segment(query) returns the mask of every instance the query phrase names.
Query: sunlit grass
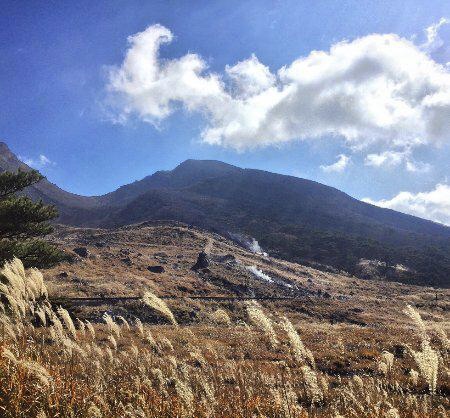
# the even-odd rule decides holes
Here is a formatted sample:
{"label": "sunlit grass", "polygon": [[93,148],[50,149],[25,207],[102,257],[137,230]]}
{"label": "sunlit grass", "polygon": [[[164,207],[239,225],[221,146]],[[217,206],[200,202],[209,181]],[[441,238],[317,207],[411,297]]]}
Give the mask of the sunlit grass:
{"label": "sunlit grass", "polygon": [[[144,325],[138,318],[132,319],[106,313],[98,324],[76,320],[65,309],[51,306],[46,298],[45,285],[38,271],[24,271],[19,260],[15,260],[2,271],[0,293],[3,308],[0,317],[0,400],[1,416],[10,417],[246,417],[408,417],[444,417],[448,407],[448,338],[442,329],[432,338],[433,326],[423,320],[414,308],[408,306],[407,313],[413,320],[414,331],[411,341],[397,341],[408,349],[400,356],[388,350],[379,351],[354,339],[336,341],[329,364],[336,364],[334,369],[320,366],[317,359],[329,352],[330,339],[314,343],[315,350],[309,349],[301,329],[296,328],[290,320],[255,304],[247,305],[247,323],[233,321],[225,310],[217,311],[211,317],[211,322],[193,327],[178,325],[170,307],[154,295],[146,294],[142,309],[150,309],[165,318],[171,325],[155,326]],[[350,366],[360,356],[369,365],[364,372]],[[350,373],[339,373],[339,363],[349,364]],[[349,343],[360,348],[348,350]],[[316,330],[323,336],[325,328]]]}

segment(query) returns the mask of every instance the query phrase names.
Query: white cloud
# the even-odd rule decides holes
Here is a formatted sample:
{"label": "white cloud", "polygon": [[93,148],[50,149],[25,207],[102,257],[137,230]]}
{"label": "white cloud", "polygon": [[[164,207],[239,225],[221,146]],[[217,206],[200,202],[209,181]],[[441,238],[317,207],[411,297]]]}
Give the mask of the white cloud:
{"label": "white cloud", "polygon": [[251,58],[237,63],[237,64],[231,67],[227,65],[225,70],[227,74],[233,81],[236,93],[238,97],[246,98],[254,95],[259,94],[275,85],[276,80],[275,76],[271,73],[269,68],[261,63],[253,53]]}
{"label": "white cloud", "polygon": [[430,164],[419,161],[409,160],[407,159],[405,162],[406,170],[410,172],[419,173],[426,173],[430,171],[432,167]]}
{"label": "white cloud", "polygon": [[176,59],[160,59],[159,48],[174,39],[170,30],[160,25],[154,25],[128,38],[129,47],[122,65],[110,68],[108,89],[117,112],[116,119],[122,121],[133,115],[156,126],[181,106],[191,112],[201,112],[207,124],[201,135],[205,142],[239,150],[282,143],[296,139],[319,138],[327,135],[343,137],[350,150],[364,150],[370,146],[373,152],[398,151],[419,146],[436,145],[448,141],[450,128],[450,73],[444,66],[436,62],[418,46],[394,34],[374,34],[332,45],[329,51],[314,51],[287,64],[274,74],[253,55],[248,59],[227,67],[222,75],[208,71],[208,65],[198,54],[189,53]]}
{"label": "white cloud", "polygon": [[413,159],[412,154],[410,149],[405,151],[385,151],[381,153],[375,154],[377,153],[368,154],[365,159],[365,165],[369,166],[378,167],[387,167],[391,168],[396,167],[403,164],[407,171],[412,172],[423,173],[428,171],[432,168],[430,165],[422,162],[418,162]]}
{"label": "white cloud", "polygon": [[42,154],[39,157],[39,164],[41,164],[43,166],[50,165],[54,163],[49,159],[49,158]]}
{"label": "white cloud", "polygon": [[51,161],[48,157],[42,154],[36,159],[24,157],[19,156],[19,159],[29,166],[37,169],[45,167],[51,165],[55,165],[55,163]]}
{"label": "white cloud", "polygon": [[149,27],[144,31],[129,37],[127,42],[131,45],[120,68],[114,67],[110,69],[108,90],[118,94],[117,99],[121,107],[121,119],[135,113],[144,121],[156,124],[171,114],[176,104],[184,105],[188,110],[200,110],[204,108],[217,108],[224,99],[225,93],[220,76],[213,74],[203,74],[207,68],[206,64],[198,55],[189,53],[178,59],[168,60],[161,60],[158,56],[160,45],[172,42],[173,36],[170,30],[160,25],[154,25]]}
{"label": "white cloud", "polygon": [[443,17],[436,23],[431,25],[425,29],[426,38],[426,42],[421,45],[421,49],[429,53],[430,53],[443,46],[444,42],[439,35],[439,31],[441,27],[445,25],[450,23],[449,19]]}
{"label": "white cloud", "polygon": [[405,155],[403,152],[390,151],[386,151],[379,154],[369,154],[366,156],[365,163],[366,165],[371,166],[379,167],[385,165],[392,166],[396,166],[400,164],[400,163],[404,161]]}
{"label": "white cloud", "polygon": [[445,224],[450,226],[450,186],[446,184],[437,184],[433,190],[426,192],[413,193],[404,191],[399,193],[390,200],[383,199],[378,201],[373,200],[369,198],[361,199],[364,201],[381,207],[388,208]]}
{"label": "white cloud", "polygon": [[323,171],[328,173],[331,172],[339,173],[343,172],[348,165],[350,161],[350,157],[347,156],[341,153],[338,157],[338,161],[330,165],[321,165],[320,167]]}

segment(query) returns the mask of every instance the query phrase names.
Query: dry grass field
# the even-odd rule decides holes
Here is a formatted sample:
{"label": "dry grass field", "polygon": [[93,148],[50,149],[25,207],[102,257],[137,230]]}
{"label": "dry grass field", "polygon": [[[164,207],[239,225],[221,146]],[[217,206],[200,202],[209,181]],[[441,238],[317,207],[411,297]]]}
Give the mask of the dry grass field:
{"label": "dry grass field", "polygon": [[[450,291],[378,281],[367,281],[346,275],[321,271],[247,251],[220,236],[179,224],[154,222],[116,230],[59,228],[52,238],[74,255],[72,261],[43,272],[24,271],[17,259],[2,270],[0,290],[2,305],[0,336],[0,416],[9,417],[284,417],[391,417],[446,417],[450,410],[449,339]],[[203,249],[210,263],[206,268],[191,270]]]}

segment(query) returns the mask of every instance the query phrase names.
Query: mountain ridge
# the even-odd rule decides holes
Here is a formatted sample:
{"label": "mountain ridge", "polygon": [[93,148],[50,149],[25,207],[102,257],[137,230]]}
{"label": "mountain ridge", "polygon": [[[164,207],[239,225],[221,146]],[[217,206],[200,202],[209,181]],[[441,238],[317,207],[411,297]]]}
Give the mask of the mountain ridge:
{"label": "mountain ridge", "polygon": [[[60,212],[59,222],[67,225],[111,228],[151,220],[175,220],[202,227],[225,235],[231,232],[255,237],[271,254],[301,263],[318,262],[355,273],[360,259],[377,259],[390,265],[403,264],[411,268],[411,273],[388,279],[449,286],[450,267],[450,228],[434,222],[362,202],[335,188],[310,180],[258,170],[238,167],[215,160],[190,160],[183,162],[172,170],[160,171],[100,196],[84,197],[67,192],[45,180],[26,192],[34,198],[39,198],[58,207]],[[30,169],[15,156],[4,143],[0,145],[0,170]]]}
{"label": "mountain ridge", "polygon": [[[33,198],[38,199],[42,199],[50,204],[55,204],[60,206],[89,207],[93,207],[97,206],[96,198],[87,196],[78,195],[64,190],[44,178],[41,182],[30,187],[26,192]],[[33,169],[23,162],[19,160],[17,156],[11,151],[5,142],[0,142],[0,172],[7,171],[16,171],[20,169],[26,171]]]}

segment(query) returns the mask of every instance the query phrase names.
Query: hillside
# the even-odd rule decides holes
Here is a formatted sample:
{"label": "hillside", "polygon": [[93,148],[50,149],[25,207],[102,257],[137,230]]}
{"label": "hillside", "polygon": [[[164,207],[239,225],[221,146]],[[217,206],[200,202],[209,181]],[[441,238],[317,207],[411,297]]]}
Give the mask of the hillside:
{"label": "hillside", "polygon": [[[59,206],[61,215],[59,221],[68,225],[111,228],[149,220],[175,220],[202,227],[226,236],[237,233],[256,238],[267,252],[280,258],[311,265],[321,264],[369,278],[381,278],[409,283],[449,286],[450,268],[450,228],[412,216],[381,208],[359,201],[336,189],[309,180],[252,169],[243,169],[217,161],[187,160],[171,171],[161,171],[102,196],[88,198],[71,194],[46,181],[32,189],[29,194]],[[3,144],[0,169],[13,169],[21,164]]]}
{"label": "hillside", "polygon": [[[44,272],[43,278],[35,270],[24,273],[41,295],[37,300],[35,291],[13,309],[27,312],[18,323],[8,320],[4,312],[0,313],[5,330],[0,336],[2,351],[0,358],[2,401],[8,417],[38,416],[71,416],[76,408],[79,417],[112,417],[226,418],[263,416],[272,418],[403,417],[428,418],[434,409],[443,417],[449,409],[448,354],[449,290],[395,283],[364,280],[344,274],[330,273],[245,250],[234,242],[214,233],[177,222],[154,221],[115,229],[58,227],[50,239],[59,244],[72,256],[70,260]],[[436,359],[432,384],[421,366],[423,359]],[[8,276],[20,280],[20,262],[16,261]],[[14,287],[2,285],[11,301]]]}
{"label": "hillside", "polygon": [[[210,310],[221,306],[233,311],[233,305],[251,299],[263,301],[281,313],[296,313],[312,322],[319,321],[366,326],[391,325],[403,316],[401,312],[407,303],[420,305],[424,310],[431,310],[434,304],[444,317],[448,309],[448,291],[395,283],[362,280],[347,274],[331,273],[252,252],[217,234],[178,222],[153,221],[114,229],[59,227],[50,238],[72,255],[72,260],[45,271],[51,299],[62,302],[79,316],[95,321],[99,319],[97,312],[100,308],[118,315],[123,311],[129,315],[142,315],[135,302],[148,288],[161,297],[169,299],[179,323],[194,324],[202,321]],[[206,255],[208,265],[193,269],[202,250]]]}

